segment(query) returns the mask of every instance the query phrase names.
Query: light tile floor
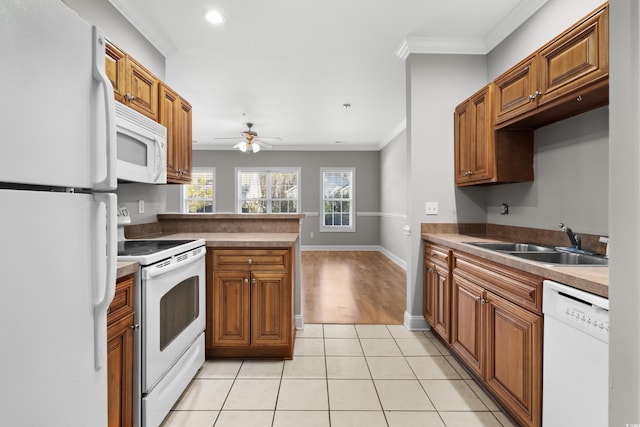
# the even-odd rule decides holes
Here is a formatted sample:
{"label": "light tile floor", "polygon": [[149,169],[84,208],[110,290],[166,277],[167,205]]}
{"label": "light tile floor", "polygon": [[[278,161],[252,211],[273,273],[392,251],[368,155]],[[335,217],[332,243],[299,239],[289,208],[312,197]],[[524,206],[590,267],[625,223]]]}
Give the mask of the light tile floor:
{"label": "light tile floor", "polygon": [[304,330],[297,331],[293,360],[285,361],[253,360],[207,360],[164,422],[161,427],[399,427],[515,426],[496,404],[476,383],[431,332],[412,332],[399,325],[333,325],[307,324]]}

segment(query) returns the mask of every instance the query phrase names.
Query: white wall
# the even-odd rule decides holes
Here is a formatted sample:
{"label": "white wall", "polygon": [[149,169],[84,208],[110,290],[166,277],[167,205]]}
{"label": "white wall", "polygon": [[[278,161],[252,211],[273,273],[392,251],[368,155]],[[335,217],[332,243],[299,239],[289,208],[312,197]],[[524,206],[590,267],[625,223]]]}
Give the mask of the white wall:
{"label": "white wall", "polygon": [[[608,107],[604,107],[536,130],[534,141],[534,182],[500,185],[487,188],[487,223],[550,229],[557,229],[558,222],[564,222],[576,232],[608,235],[608,189],[609,111]],[[510,209],[508,215],[500,215],[500,203],[507,203]]]}
{"label": "white wall", "polygon": [[409,238],[403,229],[408,223],[407,210],[408,206],[407,201],[408,196],[407,191],[407,142],[406,129],[401,132],[380,151],[380,204],[381,208],[380,231],[380,245],[388,255],[405,267],[408,256]]}
{"label": "white wall", "polygon": [[63,0],[66,4],[78,13],[84,20],[101,28],[105,33],[108,39],[122,49],[133,56],[137,60],[162,80],[165,78],[165,59],[163,55],[139,32],[111,5],[108,0]]}
{"label": "white wall", "polygon": [[610,284],[609,296],[610,302],[610,373],[612,386],[609,396],[609,426],[640,425],[640,262],[640,176],[640,129],[638,125],[640,116],[640,7],[637,0],[610,0],[610,46],[615,46],[610,52],[610,148],[609,221],[612,244],[609,274]]}
{"label": "white wall", "polygon": [[[409,243],[407,266],[407,310],[405,314],[405,325],[411,328],[425,326],[422,310],[422,254],[420,234],[420,224],[424,222],[450,223],[462,218],[469,222],[486,222],[484,188],[457,191],[454,185],[453,112],[457,105],[483,86],[486,82],[486,56],[444,55],[412,55],[406,60],[407,84],[407,130],[408,146],[407,153],[408,177],[408,215],[412,233]],[[426,217],[424,204],[428,201],[439,203],[439,215]]]}

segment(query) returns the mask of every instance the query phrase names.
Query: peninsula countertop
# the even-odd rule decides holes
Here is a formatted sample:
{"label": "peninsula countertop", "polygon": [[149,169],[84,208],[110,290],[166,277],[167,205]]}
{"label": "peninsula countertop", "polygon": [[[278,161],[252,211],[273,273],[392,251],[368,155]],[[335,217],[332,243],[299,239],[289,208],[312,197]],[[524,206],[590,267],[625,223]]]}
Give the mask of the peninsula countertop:
{"label": "peninsula countertop", "polygon": [[252,233],[233,232],[229,233],[219,232],[183,232],[157,236],[166,239],[204,239],[207,247],[217,248],[226,247],[246,247],[250,248],[269,247],[294,247],[299,237],[299,233],[268,233],[264,232]]}

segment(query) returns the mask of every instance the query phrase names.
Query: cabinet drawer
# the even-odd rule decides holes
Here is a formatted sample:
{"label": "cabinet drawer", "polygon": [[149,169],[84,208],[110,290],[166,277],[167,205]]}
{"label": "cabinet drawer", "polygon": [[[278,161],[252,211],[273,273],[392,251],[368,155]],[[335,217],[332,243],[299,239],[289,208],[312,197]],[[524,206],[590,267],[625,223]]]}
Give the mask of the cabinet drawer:
{"label": "cabinet drawer", "polygon": [[130,275],[119,279],[117,281],[115,294],[112,302],[109,307],[107,318],[108,325],[110,325],[124,316],[133,313],[134,307],[134,275]]}
{"label": "cabinet drawer", "polygon": [[227,249],[214,250],[213,259],[213,270],[241,270],[245,271],[258,269],[262,271],[267,270],[279,270],[288,269],[290,265],[290,251],[287,249],[261,249],[249,250]]}
{"label": "cabinet drawer", "polygon": [[513,269],[503,265],[494,263],[465,253],[454,252],[452,270],[455,276],[463,277],[495,293],[512,302],[537,314],[542,314],[542,278],[522,271]]}
{"label": "cabinet drawer", "polygon": [[444,247],[439,246],[431,243],[425,243],[424,248],[424,256],[425,262],[432,263],[436,264],[448,270],[450,257],[449,256],[449,249]]}

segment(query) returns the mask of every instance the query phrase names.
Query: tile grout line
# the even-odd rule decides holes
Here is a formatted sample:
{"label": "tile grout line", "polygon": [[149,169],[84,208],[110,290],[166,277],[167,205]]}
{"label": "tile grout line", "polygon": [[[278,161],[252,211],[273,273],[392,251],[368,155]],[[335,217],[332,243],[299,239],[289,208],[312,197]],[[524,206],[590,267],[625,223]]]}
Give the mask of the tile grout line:
{"label": "tile grout line", "polygon": [[325,381],[327,396],[327,414],[329,426],[327,427],[331,427],[331,407],[329,389],[329,378],[327,358],[326,349],[325,338],[324,327],[324,323],[322,326],[323,354],[323,356],[325,367]]}

